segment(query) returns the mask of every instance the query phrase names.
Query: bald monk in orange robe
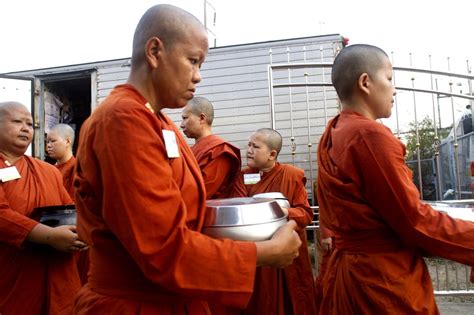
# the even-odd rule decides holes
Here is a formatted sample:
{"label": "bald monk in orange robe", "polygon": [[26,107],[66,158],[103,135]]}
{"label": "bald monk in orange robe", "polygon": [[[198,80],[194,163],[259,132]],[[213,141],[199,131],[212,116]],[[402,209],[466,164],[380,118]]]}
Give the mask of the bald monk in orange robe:
{"label": "bald monk in orange robe", "polygon": [[0,103],[0,314],[71,314],[74,297],[80,287],[79,277],[75,267],[72,253],[87,246],[82,242],[78,241],[74,226],[48,227],[32,219],[33,210],[38,207],[70,204],[71,200],[63,186],[59,171],[49,164],[31,157],[24,155],[33,138],[33,121],[31,115],[24,105],[14,102]]}
{"label": "bald monk in orange robe", "polygon": [[237,197],[245,197],[245,191],[243,185],[238,182],[242,180],[241,172],[241,160],[240,149],[216,135],[212,134],[212,125],[214,117],[214,109],[212,103],[207,99],[203,97],[194,97],[186,106],[183,110],[181,126],[185,135],[189,138],[195,139],[195,143],[191,149],[196,158],[202,173],[206,189],[207,199],[213,199]]}
{"label": "bald monk in orange robe", "polygon": [[63,184],[74,202],[74,185],[73,187],[74,174],[75,158],[73,155],[72,146],[73,148],[75,134],[73,128],[66,124],[57,124],[51,128],[47,135],[47,152],[49,157],[56,160],[55,166],[61,172],[63,180]]}
{"label": "bald monk in orange robe", "polygon": [[[57,124],[51,128],[47,135],[47,152],[49,156],[57,161],[55,167],[61,172],[63,180],[63,184],[74,202],[74,185],[73,187],[75,159],[72,149],[74,143],[75,133],[71,126],[64,124]],[[84,285],[87,281],[87,274],[89,267],[89,251],[87,250],[75,253],[75,257],[82,285]]]}
{"label": "bald monk in orange robe", "polygon": [[318,152],[318,200],[320,208],[320,219],[335,235],[335,249],[330,261],[330,266],[323,281],[324,290],[320,314],[439,314],[434,297],[432,284],[428,270],[423,258],[423,253],[456,261],[470,266],[474,265],[474,222],[459,220],[437,211],[420,201],[420,195],[412,180],[412,174],[404,161],[405,147],[386,127],[375,120],[390,117],[394,96],[396,92],[392,82],[392,66],[385,52],[376,47],[368,45],[350,45],[343,49],[336,58],[332,70],[332,81],[342,104],[342,112],[330,121],[320,141]]}
{"label": "bald monk in orange robe", "polygon": [[[254,293],[244,314],[293,314],[298,315],[315,314],[314,281],[307,243],[306,226],[312,222],[313,212],[309,204],[305,186],[306,180],[304,176],[304,171],[295,167],[277,162],[277,158],[282,146],[282,139],[280,134],[272,129],[264,128],[258,130],[250,137],[246,154],[248,167],[243,170],[247,195],[251,196],[262,193],[271,192],[281,192],[289,201],[291,208],[286,209],[289,219],[294,220],[298,223],[297,231],[303,244],[300,249],[299,255],[290,266],[283,269],[264,267],[258,268],[254,288]],[[248,174],[258,175],[261,179],[256,183],[249,183]]]}
{"label": "bald monk in orange robe", "polygon": [[198,19],[185,11],[170,5],[156,5],[147,11],[138,24],[134,37],[130,74],[127,83],[116,87],[83,125],[76,160],[75,185],[79,235],[91,243],[89,281],[78,294],[75,306],[75,314],[209,314],[207,300],[242,308],[246,306],[252,291],[256,265],[287,266],[296,257],[301,243],[294,230],[296,222],[290,222],[278,230],[271,240],[255,243],[213,239],[201,233],[205,216],[205,190],[201,172],[189,147],[176,126],[161,110],[165,108],[183,108],[192,97],[196,86],[201,80],[200,69],[208,50],[207,32]]}

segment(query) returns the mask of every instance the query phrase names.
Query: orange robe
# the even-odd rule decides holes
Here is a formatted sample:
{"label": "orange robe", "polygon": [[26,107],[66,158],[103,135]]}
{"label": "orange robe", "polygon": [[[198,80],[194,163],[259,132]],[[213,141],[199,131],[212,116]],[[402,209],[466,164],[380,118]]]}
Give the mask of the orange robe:
{"label": "orange robe", "polygon": [[[72,254],[60,252],[52,248],[31,243],[25,239],[38,222],[30,218],[35,207],[71,204],[71,200],[63,186],[60,173],[51,165],[28,156],[23,156],[14,164],[22,178],[5,182],[0,182],[0,314],[33,314],[66,314],[71,312],[75,295],[80,287],[79,279]],[[4,158],[0,153],[0,168],[9,167],[4,163]]]}
{"label": "orange robe", "polygon": [[[329,267],[328,265],[334,246],[334,240],[333,233],[319,222],[319,231],[318,235],[319,239],[315,240],[317,242],[316,244],[318,263],[318,273],[315,279],[316,308],[319,309],[322,302],[323,284],[323,279]],[[333,247],[329,251],[325,251],[321,242],[321,240],[332,237]]]}
{"label": "orange robe", "polygon": [[442,257],[472,266],[474,262],[474,222],[453,219],[421,202],[418,190],[412,181],[412,174],[404,161],[405,147],[385,126],[351,111],[345,111],[330,121],[320,141],[318,152],[318,200],[320,208],[320,221],[334,233],[336,247],[329,262],[330,266],[323,281],[324,290],[320,314],[438,314],[431,281],[422,253]]}
{"label": "orange robe", "polygon": [[[73,201],[74,203],[74,185],[73,187],[74,174],[75,158],[73,155],[66,163],[60,164],[55,164],[56,168],[58,168],[62,175],[63,180],[63,184]],[[77,266],[79,273],[82,286],[87,282],[87,274],[89,267],[89,249],[84,251],[77,252],[74,254],[76,261]]]}
{"label": "orange robe", "polygon": [[[315,314],[314,278],[312,272],[312,268],[308,250],[306,231],[306,226],[312,222],[313,214],[309,204],[305,187],[306,179],[304,175],[304,171],[290,165],[276,163],[273,169],[267,173],[263,173],[258,183],[246,186],[248,196],[268,192],[280,192],[286,196],[291,205],[289,209],[289,219],[295,220],[298,225],[297,231],[302,242],[298,256],[290,266],[281,269],[266,267],[257,268],[254,290],[250,303],[245,312],[247,314],[293,314],[298,315]],[[258,169],[244,169],[243,174],[258,173]]]}
{"label": "orange robe", "polygon": [[195,145],[191,147],[192,151],[196,158],[202,173],[206,189],[207,199],[214,199],[236,197],[241,197],[245,195],[245,190],[235,182],[241,178],[241,160],[240,149],[225,141],[221,138],[215,135],[209,135],[199,140]]}
{"label": "orange robe", "polygon": [[62,164],[57,164],[55,165],[61,173],[63,180],[63,184],[71,198],[74,202],[74,185],[73,187],[74,174],[75,158],[73,155],[68,161]]}
{"label": "orange robe", "polygon": [[[237,307],[246,307],[251,295],[256,263],[256,247],[254,243],[212,239],[200,233],[204,222],[206,197],[201,172],[189,147],[174,123],[162,112],[154,114],[146,107],[147,101],[130,85],[121,85],[116,87],[85,123],[82,128],[78,152],[76,156],[76,204],[78,212],[78,228],[80,236],[90,245],[90,266],[88,282],[80,291],[76,300],[75,314],[208,314],[207,300]],[[179,149],[179,158],[168,158],[162,130],[174,131]]]}

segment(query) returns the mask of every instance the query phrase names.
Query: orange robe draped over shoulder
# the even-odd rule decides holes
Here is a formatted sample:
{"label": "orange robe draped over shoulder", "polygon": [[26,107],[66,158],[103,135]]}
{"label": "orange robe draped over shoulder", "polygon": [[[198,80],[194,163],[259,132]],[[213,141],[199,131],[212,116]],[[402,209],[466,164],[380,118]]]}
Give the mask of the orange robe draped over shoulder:
{"label": "orange robe draped over shoulder", "polygon": [[[305,227],[313,220],[313,213],[308,202],[307,193],[305,187],[306,179],[304,175],[304,171],[290,165],[276,163],[273,169],[267,173],[263,173],[258,183],[246,186],[248,196],[268,192],[280,192],[286,196],[291,205],[289,209],[289,219],[295,220],[298,225],[297,231],[302,242],[298,256],[289,267],[283,268],[258,267],[254,288],[254,293],[245,314],[285,314],[306,315],[315,314],[315,294],[314,281],[309,254]],[[243,174],[258,173],[257,169],[250,168],[243,170]]]}
{"label": "orange robe draped over shoulder", "polygon": [[412,180],[412,174],[404,162],[405,147],[385,126],[353,112],[344,111],[329,122],[328,126],[321,139],[318,150],[318,200],[320,208],[320,221],[334,233],[336,248],[333,253],[323,283],[324,290],[320,314],[438,314],[429,273],[421,253],[439,256],[472,266],[474,262],[474,223],[455,219],[435,210],[420,201],[418,191]]}
{"label": "orange robe draped over shoulder", "polygon": [[63,180],[63,184],[71,198],[74,202],[74,185],[73,187],[74,174],[75,158],[73,155],[68,161],[62,164],[56,164],[55,166],[61,173]]}
{"label": "orange robe draped over shoulder", "polygon": [[[201,172],[189,147],[172,121],[162,113],[152,113],[146,106],[147,101],[130,85],[120,85],[115,88],[82,127],[78,152],[76,156],[76,169],[75,184],[79,234],[90,245],[90,266],[88,282],[80,291],[76,300],[75,313],[83,314],[209,314],[207,300],[237,307],[245,307],[250,299],[256,267],[256,247],[254,243],[212,239],[200,233],[203,226],[206,197]],[[179,150],[179,158],[168,158],[163,135],[164,129],[174,132]]]}
{"label": "orange robe draped over shoulder", "polygon": [[[52,248],[37,245],[26,241],[27,236],[38,223],[31,218],[34,208],[47,206],[71,204],[71,200],[63,186],[60,173],[54,166],[28,156],[22,156],[13,166],[17,168],[22,178],[0,183],[0,314],[10,315],[23,314],[71,314],[74,297],[80,287],[79,279],[72,254],[60,252]],[[0,169],[8,167],[4,162],[4,158],[0,153]]]}
{"label": "orange robe draped over shoulder", "polygon": [[191,149],[196,158],[202,173],[206,189],[207,199],[213,199],[237,197],[241,197],[245,195],[244,187],[236,182],[241,178],[241,160],[240,149],[227,142],[221,138],[215,135],[209,135],[199,140]]}

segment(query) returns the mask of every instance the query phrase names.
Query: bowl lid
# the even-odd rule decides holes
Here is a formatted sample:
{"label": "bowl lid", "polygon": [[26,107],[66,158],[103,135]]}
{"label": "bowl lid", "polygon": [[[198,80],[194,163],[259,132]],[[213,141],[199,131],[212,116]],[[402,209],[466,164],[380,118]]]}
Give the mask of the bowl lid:
{"label": "bowl lid", "polygon": [[204,226],[238,226],[256,224],[267,223],[282,219],[286,216],[278,202],[272,199],[238,198],[229,198],[225,199],[207,200],[206,215],[204,223]]}
{"label": "bowl lid", "polygon": [[252,198],[264,198],[281,199],[288,199],[280,192],[265,192],[267,193],[263,193],[257,194],[252,196]]}

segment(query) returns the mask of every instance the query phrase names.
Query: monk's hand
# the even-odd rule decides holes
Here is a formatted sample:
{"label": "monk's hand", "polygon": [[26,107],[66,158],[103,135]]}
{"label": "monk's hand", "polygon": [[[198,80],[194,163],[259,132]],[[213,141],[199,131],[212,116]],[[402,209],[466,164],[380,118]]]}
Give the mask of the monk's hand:
{"label": "monk's hand", "polygon": [[321,240],[321,245],[324,252],[330,252],[332,248],[332,238],[330,237]]}
{"label": "monk's hand", "polygon": [[289,211],[288,208],[286,208],[282,207],[282,209],[286,216],[287,215],[288,216],[289,215]]}
{"label": "monk's hand", "polygon": [[88,248],[87,244],[79,240],[78,236],[76,232],[76,227],[73,225],[61,225],[63,226],[54,227],[48,234],[49,241],[48,244],[49,245],[60,251],[67,252],[74,252],[84,250]]}
{"label": "monk's hand", "polygon": [[291,264],[296,257],[298,257],[300,247],[302,243],[295,229],[297,225],[295,221],[291,220],[276,231],[271,240],[256,243],[257,247],[257,266],[285,267]]}

